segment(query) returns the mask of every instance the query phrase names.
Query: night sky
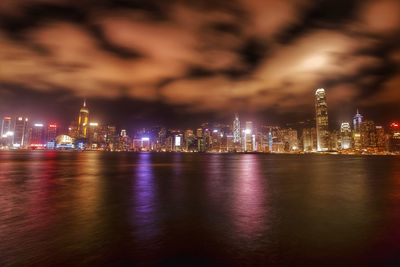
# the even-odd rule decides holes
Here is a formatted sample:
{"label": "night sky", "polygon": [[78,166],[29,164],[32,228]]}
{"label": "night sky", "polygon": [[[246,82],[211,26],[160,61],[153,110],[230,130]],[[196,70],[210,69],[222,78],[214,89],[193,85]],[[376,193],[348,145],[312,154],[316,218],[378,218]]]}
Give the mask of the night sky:
{"label": "night sky", "polygon": [[272,0],[188,1],[170,0],[166,1],[90,0],[73,1],[61,0],[0,0],[0,115],[25,115],[37,120],[52,120],[66,124],[76,117],[83,99],[87,97],[89,107],[95,120],[127,127],[161,124],[169,126],[195,126],[204,121],[232,121],[234,112],[239,112],[242,118],[262,123],[275,124],[308,119],[314,116],[314,91],[323,86],[327,91],[331,127],[337,127],[342,120],[349,121],[357,109],[366,117],[384,125],[390,121],[400,118],[400,0],[333,0],[329,1],[305,0],[292,1]]}

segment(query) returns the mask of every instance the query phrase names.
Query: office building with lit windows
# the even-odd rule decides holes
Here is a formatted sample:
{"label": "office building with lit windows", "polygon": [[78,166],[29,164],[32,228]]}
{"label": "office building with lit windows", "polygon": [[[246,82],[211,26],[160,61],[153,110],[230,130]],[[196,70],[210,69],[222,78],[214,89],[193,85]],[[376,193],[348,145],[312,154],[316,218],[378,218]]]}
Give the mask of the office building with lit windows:
{"label": "office building with lit windows", "polygon": [[352,135],[350,123],[348,122],[343,122],[342,124],[341,122],[340,135],[340,145],[341,149],[345,150],[351,148],[352,139]]}
{"label": "office building with lit windows", "polygon": [[18,117],[15,122],[14,128],[13,141],[13,146],[16,148],[21,148],[25,146],[26,145],[28,129],[28,118]]}
{"label": "office building with lit windows", "polygon": [[328,109],[325,90],[322,88],[318,88],[315,93],[315,102],[316,120],[317,142],[317,151],[328,151],[329,149],[330,137],[329,133],[328,118]]}
{"label": "office building with lit windows", "polygon": [[83,105],[80,110],[78,120],[78,137],[81,138],[87,138],[88,136],[89,118],[89,110],[86,104],[86,99],[83,103]]}

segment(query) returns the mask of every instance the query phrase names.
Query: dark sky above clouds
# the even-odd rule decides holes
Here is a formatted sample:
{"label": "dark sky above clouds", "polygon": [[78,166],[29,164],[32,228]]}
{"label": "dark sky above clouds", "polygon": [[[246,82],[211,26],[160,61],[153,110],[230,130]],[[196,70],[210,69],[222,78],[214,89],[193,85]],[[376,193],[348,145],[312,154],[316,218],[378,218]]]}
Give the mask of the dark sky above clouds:
{"label": "dark sky above clouds", "polygon": [[122,126],[159,124],[193,126],[203,121],[230,120],[237,111],[244,118],[266,123],[290,122],[313,117],[314,108],[313,99],[315,89],[323,87],[327,90],[331,124],[336,125],[343,120],[350,120],[357,107],[367,117],[383,124],[400,117],[400,0],[272,0],[190,1],[171,0],[167,1],[92,0],[0,0],[0,115],[24,114],[38,119],[43,118],[67,123],[75,117],[84,96],[96,120],[115,123]]}

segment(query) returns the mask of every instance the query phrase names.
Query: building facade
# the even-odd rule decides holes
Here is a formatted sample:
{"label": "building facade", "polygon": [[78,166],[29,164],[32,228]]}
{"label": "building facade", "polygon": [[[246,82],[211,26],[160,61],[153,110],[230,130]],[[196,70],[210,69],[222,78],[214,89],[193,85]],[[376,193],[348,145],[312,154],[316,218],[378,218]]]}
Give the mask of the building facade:
{"label": "building facade", "polygon": [[315,100],[316,120],[317,142],[317,150],[320,151],[325,151],[329,150],[329,146],[330,140],[328,124],[328,109],[325,90],[322,88],[320,88],[316,90],[315,95]]}

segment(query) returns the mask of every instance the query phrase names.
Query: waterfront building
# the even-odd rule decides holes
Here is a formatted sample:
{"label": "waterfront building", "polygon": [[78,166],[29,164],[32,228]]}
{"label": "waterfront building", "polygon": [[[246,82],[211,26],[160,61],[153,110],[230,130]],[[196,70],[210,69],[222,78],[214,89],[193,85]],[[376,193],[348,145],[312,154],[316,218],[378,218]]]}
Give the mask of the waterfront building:
{"label": "waterfront building", "polygon": [[27,145],[28,127],[28,118],[18,117],[15,122],[14,128],[13,141],[13,146],[16,148],[22,148],[26,146]]}
{"label": "waterfront building", "polygon": [[51,123],[47,125],[46,142],[55,142],[56,138],[58,135],[59,128],[57,124],[55,123]]}
{"label": "waterfront building", "polygon": [[320,88],[316,90],[315,95],[315,100],[316,120],[317,142],[317,150],[320,151],[325,151],[329,150],[329,146],[330,140],[328,125],[328,110],[325,90],[322,88]]}
{"label": "waterfront building", "polygon": [[5,116],[2,121],[1,132],[1,137],[6,137],[12,132],[11,125],[12,121],[10,116]]}
{"label": "waterfront building", "polygon": [[1,128],[0,134],[1,132],[0,139],[0,147],[2,146],[9,147],[13,144],[12,143],[14,133],[11,127],[12,120],[10,116],[7,116],[3,118]]}
{"label": "waterfront building", "polygon": [[316,128],[312,127],[313,128],[304,128],[302,132],[303,151],[308,152],[318,151],[317,150],[317,139]]}
{"label": "waterfront building", "polygon": [[86,104],[86,100],[84,100],[83,105],[80,110],[78,118],[78,138],[82,138],[84,139],[88,137],[89,116],[89,110]]}
{"label": "waterfront building", "polygon": [[358,108],[355,117],[354,115],[353,122],[353,127],[355,128],[353,128],[355,132],[360,132],[361,124],[363,121],[363,117],[359,112]]}
{"label": "waterfront building", "polygon": [[191,151],[195,150],[196,146],[195,137],[193,130],[189,129],[187,129],[186,131],[185,129],[184,135],[185,151]]}
{"label": "waterfront building", "polygon": [[43,123],[35,123],[31,129],[29,144],[30,148],[36,149],[37,148],[44,148],[45,146],[46,141],[45,134],[45,128]]}
{"label": "waterfront building", "polygon": [[197,147],[197,151],[200,152],[204,152],[204,143],[203,134],[203,130],[202,128],[198,128],[196,131]]}
{"label": "waterfront building", "polygon": [[400,152],[400,123],[396,122],[392,122],[390,126],[389,137],[389,151],[392,152]]}
{"label": "waterfront building", "polygon": [[360,137],[361,147],[364,149],[373,149],[377,147],[377,140],[375,123],[372,121],[370,121],[366,120],[368,121],[363,121],[360,126]]}
{"label": "waterfront building", "polygon": [[342,124],[341,122],[340,135],[340,146],[342,150],[351,149],[352,137],[351,127],[349,122],[343,122]]}
{"label": "waterfront building", "polygon": [[284,150],[284,152],[290,152],[297,151],[299,146],[298,143],[298,135],[297,130],[290,128],[283,128],[278,131],[278,136],[280,140],[283,144]]}
{"label": "waterfront building", "polygon": [[376,126],[376,142],[378,151],[382,152],[384,151],[388,151],[388,142],[386,134],[384,129],[383,126]]}
{"label": "waterfront building", "polygon": [[233,139],[234,143],[239,144],[240,144],[241,140],[241,135],[240,122],[238,114],[235,114],[235,118],[233,122]]}
{"label": "waterfront building", "polygon": [[247,152],[251,152],[254,151],[255,136],[253,132],[253,122],[251,121],[246,121],[245,125],[245,129],[243,131],[243,151]]}
{"label": "waterfront building", "polygon": [[353,147],[357,149],[359,149],[362,147],[361,142],[361,125],[363,121],[363,116],[360,114],[358,108],[356,114],[353,118]]}

